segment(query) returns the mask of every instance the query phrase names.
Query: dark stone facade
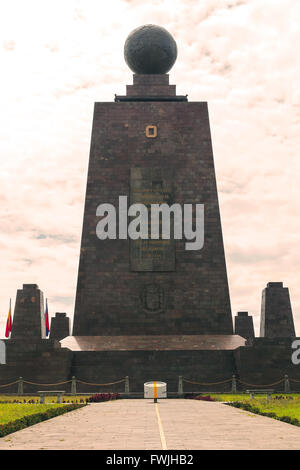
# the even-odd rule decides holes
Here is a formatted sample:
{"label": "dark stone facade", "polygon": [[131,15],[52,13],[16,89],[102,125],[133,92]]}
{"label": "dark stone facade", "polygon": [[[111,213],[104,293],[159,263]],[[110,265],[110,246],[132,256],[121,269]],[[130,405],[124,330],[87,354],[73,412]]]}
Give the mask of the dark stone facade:
{"label": "dark stone facade", "polygon": [[[290,379],[300,381],[300,366],[293,364],[291,358],[293,351],[291,347],[293,338],[278,338],[269,339],[263,338],[255,338],[248,346],[239,348],[233,352],[234,356],[238,378],[246,384],[239,383],[239,390],[252,388],[248,384],[267,386],[279,391],[284,391],[284,382],[277,383],[287,374]],[[300,383],[291,381],[291,390],[300,391]]]}
{"label": "dark stone facade", "polygon": [[[155,380],[166,381],[169,392],[176,392],[178,388],[178,376],[183,376],[192,381],[210,382],[215,383],[231,377],[235,370],[234,356],[231,350],[204,351],[176,350],[169,351],[156,350],[146,351],[101,351],[92,352],[88,351],[74,352],[74,357],[72,365],[72,374],[86,382],[93,383],[104,383],[99,379],[104,378],[104,382],[113,382],[117,378],[124,377],[124,371],[129,376],[130,384],[130,390],[134,392],[142,392],[144,382]],[[219,390],[230,390],[231,382],[213,387],[190,384],[185,386],[186,390],[212,389]],[[92,389],[89,385],[80,384],[80,390],[87,392]],[[124,389],[124,385],[118,385],[118,389]],[[105,386],[100,389],[105,390]]]}

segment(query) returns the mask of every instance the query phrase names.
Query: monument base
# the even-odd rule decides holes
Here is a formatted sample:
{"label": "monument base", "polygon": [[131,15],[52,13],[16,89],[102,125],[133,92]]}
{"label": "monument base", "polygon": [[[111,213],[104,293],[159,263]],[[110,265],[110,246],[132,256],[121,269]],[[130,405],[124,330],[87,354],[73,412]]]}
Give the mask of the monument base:
{"label": "monument base", "polygon": [[[238,335],[147,335],[143,336],[69,336],[61,341],[62,347],[72,349],[73,357],[71,375],[87,383],[110,383],[129,375],[131,393],[143,390],[143,384],[148,381],[157,380],[168,383],[168,392],[178,392],[178,376],[182,376],[192,381],[215,382],[213,389],[222,391],[225,387],[229,392],[231,385],[231,378],[235,371],[233,351],[239,347],[245,345],[246,340]],[[83,383],[78,383],[78,389],[83,392],[91,391],[91,386]],[[202,390],[203,386],[196,384],[188,384],[188,390]],[[120,384],[109,389],[120,391]],[[105,391],[105,387],[98,387],[100,391]]]}
{"label": "monument base", "polygon": [[236,381],[237,392],[253,388],[269,388],[281,393],[289,389],[294,392],[300,391],[300,367],[292,363],[292,343],[296,338],[255,338],[247,341],[239,335],[150,335],[147,336],[69,336],[60,341],[50,340],[6,340],[7,350],[7,365],[0,365],[0,385],[13,384],[0,389],[1,394],[10,393],[17,393],[19,376],[23,378],[24,393],[35,392],[44,388],[57,389],[58,383],[60,388],[68,393],[72,392],[71,379],[75,376],[77,393],[111,392],[125,392],[125,376],[129,377],[129,393],[142,393],[145,382],[156,380],[165,382],[171,395],[179,391],[179,377],[182,377],[183,393],[196,392],[231,392]]}

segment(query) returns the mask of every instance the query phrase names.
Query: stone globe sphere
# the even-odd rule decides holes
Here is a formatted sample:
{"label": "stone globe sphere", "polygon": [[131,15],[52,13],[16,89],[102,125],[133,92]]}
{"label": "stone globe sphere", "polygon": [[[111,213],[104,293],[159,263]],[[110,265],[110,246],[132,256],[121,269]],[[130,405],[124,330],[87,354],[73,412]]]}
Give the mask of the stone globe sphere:
{"label": "stone globe sphere", "polygon": [[168,72],[175,63],[177,56],[177,46],[175,40],[167,30],[160,26],[149,24],[137,28],[130,33],[126,40],[124,48],[124,54],[125,60],[130,69],[136,74],[164,74]]}

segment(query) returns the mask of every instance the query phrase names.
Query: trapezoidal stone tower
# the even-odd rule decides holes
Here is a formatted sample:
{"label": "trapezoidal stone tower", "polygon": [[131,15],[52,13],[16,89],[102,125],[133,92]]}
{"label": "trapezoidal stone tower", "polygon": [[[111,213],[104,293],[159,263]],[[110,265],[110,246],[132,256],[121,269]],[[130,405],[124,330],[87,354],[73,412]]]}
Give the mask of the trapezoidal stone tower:
{"label": "trapezoidal stone tower", "polygon": [[[152,25],[147,25],[132,31],[125,44],[125,59],[134,72],[133,85],[128,85],[126,96],[116,96],[114,102],[95,102],[78,278],[73,335],[80,336],[183,335],[232,335],[233,329],[212,148],[207,102],[188,102],[187,97],[176,95],[175,85],[169,85],[168,71],[176,60],[177,46],[171,35],[165,29]],[[204,204],[204,247],[199,250],[185,250],[186,239],[128,239],[119,224],[120,217],[126,218],[126,211],[119,211],[119,196],[127,196],[128,206],[134,203],[143,203],[148,207],[152,204]],[[97,208],[102,203],[112,204],[118,213],[116,239],[100,240],[96,234],[96,227],[100,219],[96,214]]]}

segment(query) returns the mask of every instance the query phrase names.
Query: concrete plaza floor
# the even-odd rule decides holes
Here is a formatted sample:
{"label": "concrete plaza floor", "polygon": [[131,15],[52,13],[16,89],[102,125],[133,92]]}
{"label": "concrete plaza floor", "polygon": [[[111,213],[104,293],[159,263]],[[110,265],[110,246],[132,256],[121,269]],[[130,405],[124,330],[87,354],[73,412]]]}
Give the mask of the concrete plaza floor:
{"label": "concrete plaza floor", "polygon": [[186,399],[170,399],[160,400],[156,406],[152,400],[140,399],[124,399],[105,403],[93,404],[24,429],[0,439],[0,450],[28,449],[75,450],[89,449],[124,450],[152,450],[237,449],[300,449],[300,428],[274,419],[260,416],[220,403],[198,401]]}

